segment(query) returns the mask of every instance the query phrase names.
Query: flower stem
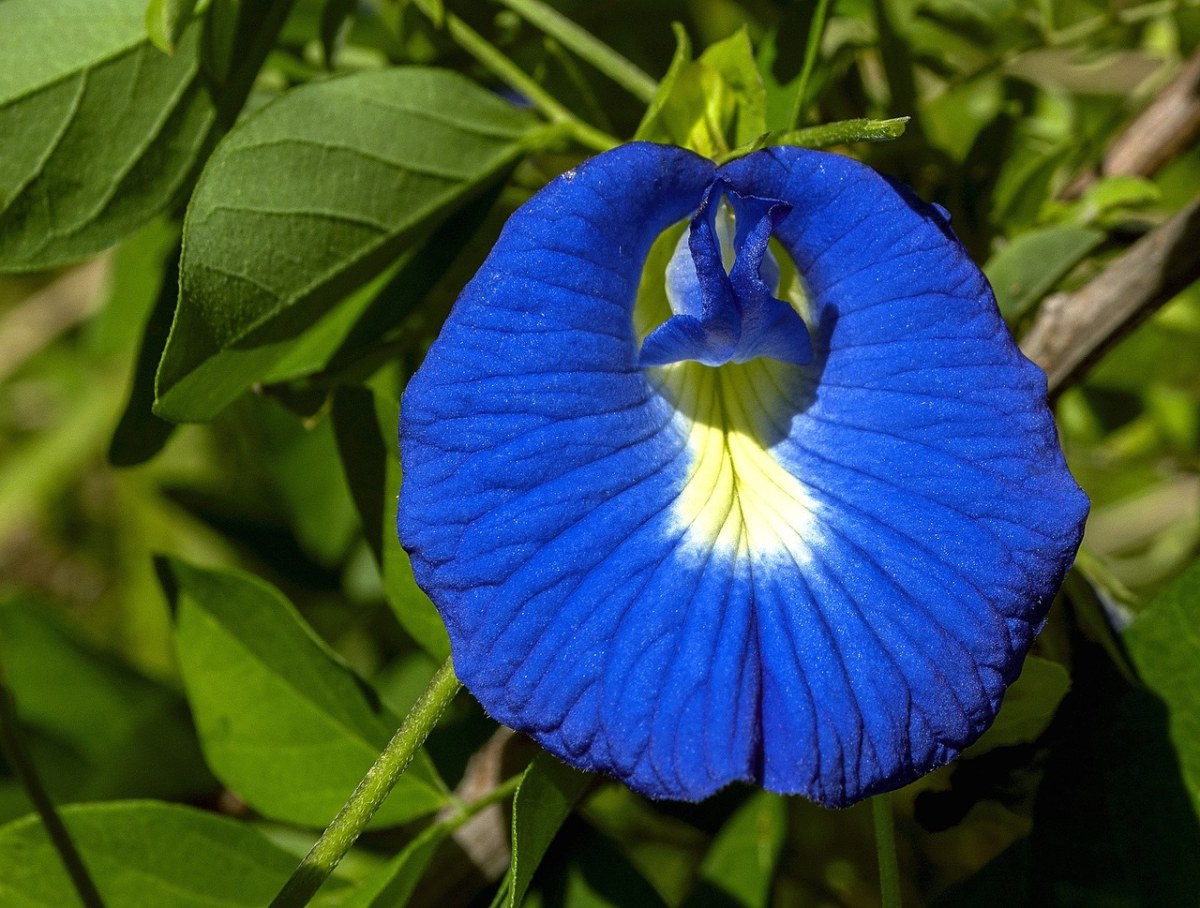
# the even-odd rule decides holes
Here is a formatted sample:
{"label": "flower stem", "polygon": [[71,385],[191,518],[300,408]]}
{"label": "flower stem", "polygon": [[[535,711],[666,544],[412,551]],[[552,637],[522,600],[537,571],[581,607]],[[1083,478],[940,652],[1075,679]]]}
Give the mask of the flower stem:
{"label": "flower stem", "polygon": [[447,660],[432,679],[400,727],[341,810],[302,861],[271,904],[270,908],[301,908],[307,904],[352,846],[416,754],[442,713],[459,689],[460,683],[455,674],[451,659]]}
{"label": "flower stem", "polygon": [[3,676],[0,671],[0,749],[12,767],[16,776],[40,817],[50,839],[65,867],[84,908],[103,908],[104,903],[89,874],[85,865],[51,799],[42,784],[21,733],[15,702]]}
{"label": "flower stem", "polygon": [[900,881],[892,811],[889,796],[881,793],[871,799],[880,877],[881,900],[882,908],[901,908]]}
{"label": "flower stem", "polygon": [[827,18],[829,0],[819,0],[812,17],[808,34],[804,59],[793,104],[791,116],[789,123],[793,130],[800,127],[802,117],[807,106],[807,86],[819,52]]}
{"label": "flower stem", "polygon": [[657,89],[656,81],[633,63],[599,40],[595,36],[540,0],[499,0],[499,2],[559,42],[640,100],[648,104],[653,100]]}
{"label": "flower stem", "polygon": [[[596,151],[606,151],[620,144],[618,139],[584,122],[541,87],[538,83],[498,49],[456,15],[447,11],[444,15],[444,26],[452,40],[504,83],[527,99],[553,122],[565,125],[574,140],[581,145]],[[429,0],[417,0],[416,6],[432,21],[438,22]]]}

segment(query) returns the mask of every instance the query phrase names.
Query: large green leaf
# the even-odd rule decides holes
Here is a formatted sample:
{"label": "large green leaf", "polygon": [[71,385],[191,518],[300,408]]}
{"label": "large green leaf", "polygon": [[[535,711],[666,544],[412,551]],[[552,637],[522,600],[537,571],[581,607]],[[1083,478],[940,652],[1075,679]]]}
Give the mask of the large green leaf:
{"label": "large green leaf", "polygon": [[5,0],[0,5],[0,132],[5,148],[0,160],[0,271],[38,269],[87,256],[115,243],[169,205],[189,179],[217,118],[213,100],[199,76],[197,25],[183,34],[173,57],[164,54],[150,43],[145,29],[145,0]]}
{"label": "large green leaf", "polygon": [[[322,826],[330,821],[366,772],[399,723],[380,706],[372,693],[312,631],[278,590],[249,575],[219,572],[171,560],[164,562],[166,580],[175,601],[177,641],[181,670],[208,764],[222,781],[264,815],[301,825]],[[445,788],[423,751],[402,777],[374,819],[374,826],[395,825],[435,811],[445,804]]]}
{"label": "large green leaf", "polygon": [[332,420],[344,471],[360,515],[366,540],[381,567],[386,597],[397,618],[408,634],[440,663],[450,654],[449,640],[444,625],[432,603],[416,584],[409,559],[396,537],[396,504],[401,481],[401,472],[396,437],[399,409],[398,402],[360,388],[340,390],[334,397]]}
{"label": "large green leaf", "polygon": [[524,152],[538,121],[458,75],[435,69],[399,68],[334,79],[298,88],[246,120],[222,140],[197,185],[186,219],[179,306],[158,374],[156,413],[176,421],[208,420],[273,366],[287,351],[291,341],[338,300],[379,272],[452,212],[507,173]]}
{"label": "large green leaf", "polygon": [[[295,867],[296,857],[271,842],[246,824],[191,808],[152,802],[118,802],[92,805],[74,805],[61,809],[64,821],[107,908],[220,908],[266,906]],[[38,818],[30,816],[0,828],[0,903],[9,908],[62,908],[80,904],[59,857]],[[330,904],[346,887],[332,880],[313,904]]]}
{"label": "large green leaf", "polygon": [[1125,632],[1124,639],[1130,657],[1143,680],[1167,706],[1170,738],[1175,748],[1187,789],[1200,817],[1200,561],[1197,561],[1169,588],[1156,598]]}
{"label": "large green leaf", "polygon": [[[1027,905],[1195,905],[1200,886],[1200,820],[1189,798],[1171,730],[1172,709],[1147,689],[1131,684],[1099,646],[1082,642],[1073,650],[1073,687],[1056,717],[1050,754],[1034,807]],[[1158,629],[1177,636],[1156,636],[1155,644],[1182,654],[1172,667],[1181,673],[1178,690],[1185,690],[1187,673],[1195,677],[1194,640],[1188,641],[1188,626],[1168,623]],[[1190,664],[1185,659],[1189,647],[1194,655]]]}

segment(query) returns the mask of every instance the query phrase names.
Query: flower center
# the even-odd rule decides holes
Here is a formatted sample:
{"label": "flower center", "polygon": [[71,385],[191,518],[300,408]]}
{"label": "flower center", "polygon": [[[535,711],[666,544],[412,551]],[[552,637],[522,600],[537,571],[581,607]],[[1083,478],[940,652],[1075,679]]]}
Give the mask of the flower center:
{"label": "flower center", "polygon": [[[800,315],[807,303],[799,276],[785,254],[777,257],[769,247],[770,234],[790,209],[778,202],[738,195],[719,182],[710,187],[696,216],[685,226],[668,231],[650,253],[635,314],[635,332],[642,342],[640,362],[647,380],[673,413],[672,424],[687,444],[689,467],[672,511],[686,549],[703,558],[716,550],[733,557],[783,556],[795,561],[809,560],[817,503],[787,463],[780,445],[812,389],[812,375],[802,367],[812,360],[809,330]],[[795,304],[780,301],[781,293]]]}
{"label": "flower center", "polygon": [[673,506],[675,524],[682,530],[685,548],[700,553],[718,551],[739,556],[788,556],[797,563],[809,560],[817,509],[816,501],[787,464],[781,446],[797,410],[796,399],[806,394],[805,375],[795,366],[763,357],[750,362],[710,369],[696,362],[679,362],[654,371],[654,387],[676,412],[672,424],[685,439],[689,454],[689,466],[684,483]]}

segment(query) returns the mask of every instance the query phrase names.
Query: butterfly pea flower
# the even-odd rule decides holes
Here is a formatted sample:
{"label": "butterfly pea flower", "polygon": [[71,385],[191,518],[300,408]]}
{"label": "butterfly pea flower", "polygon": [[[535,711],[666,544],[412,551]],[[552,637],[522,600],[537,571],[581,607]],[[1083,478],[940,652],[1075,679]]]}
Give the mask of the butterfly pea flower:
{"label": "butterfly pea flower", "polygon": [[697,801],[738,779],[836,806],[902,785],[955,757],[990,725],[1076,552],[1088,503],[1063,464],[1041,372],[1020,354],[1000,318],[989,286],[951,231],[944,212],[846,156],[786,147],[764,149],[721,166],[681,148],[634,143],[600,155],[554,180],[511,217],[482,268],[467,286],[402,398],[399,532],[418,580],[446,621],[457,674],[490,714],[576,767],[609,773],[650,797]]}

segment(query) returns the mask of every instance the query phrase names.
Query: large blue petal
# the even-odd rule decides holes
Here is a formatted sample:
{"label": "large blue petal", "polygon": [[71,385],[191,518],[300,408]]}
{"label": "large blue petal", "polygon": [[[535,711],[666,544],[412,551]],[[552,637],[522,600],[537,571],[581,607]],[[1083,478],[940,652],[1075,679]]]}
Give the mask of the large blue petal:
{"label": "large blue petal", "polygon": [[907,781],[951,757],[987,727],[1075,550],[1086,503],[1065,470],[1044,399],[1044,379],[1012,346],[986,284],[936,213],[848,158],[794,150],[763,151],[721,169],[732,190],[792,206],[775,233],[805,278],[813,360],[805,366],[763,358],[711,368],[692,361],[640,368],[632,314],[646,251],[659,232],[694,213],[717,175],[711,163],[678,149],[632,144],[601,156],[556,180],[513,216],[485,265],[467,287],[404,398],[401,428],[405,469],[399,529],[419,580],[446,619],[459,676],[491,713],[577,765],[610,772],[656,797],[699,798],[738,778],[838,805]]}
{"label": "large blue petal", "polygon": [[1007,334],[986,281],[951,234],[943,214],[854,161],[834,155],[781,147],[730,164],[723,172],[734,188],[785,199],[794,209],[776,233],[804,277],[816,327],[816,372],[766,389],[779,422],[772,454],[809,492],[819,513],[810,564],[771,572],[774,595],[755,589],[762,627],[764,783],[836,804],[900,784],[951,758],[987,727],[1037,630],[1079,542],[1088,503],[1066,470],[1045,398],[1045,376],[1021,355]]}

